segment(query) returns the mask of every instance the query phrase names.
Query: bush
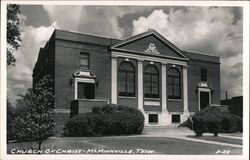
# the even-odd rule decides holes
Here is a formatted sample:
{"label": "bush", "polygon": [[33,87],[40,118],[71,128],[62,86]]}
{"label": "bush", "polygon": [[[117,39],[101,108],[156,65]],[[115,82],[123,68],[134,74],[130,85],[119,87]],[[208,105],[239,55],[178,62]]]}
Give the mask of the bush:
{"label": "bush", "polygon": [[181,127],[187,127],[191,129],[193,129],[197,136],[202,136],[203,133],[207,132],[212,133],[216,136],[220,133],[229,133],[238,132],[238,131],[242,132],[242,118],[231,114],[226,110],[221,107],[217,106],[212,106],[204,109],[196,113],[192,116],[192,123],[190,119],[179,125]]}
{"label": "bush", "polygon": [[135,134],[139,134],[143,131],[144,123],[144,117],[142,113],[137,109],[124,106],[105,105],[103,106],[98,106],[92,107],[92,112],[79,114],[73,117],[65,124],[64,133],[65,136],[90,136],[111,135],[122,135]]}

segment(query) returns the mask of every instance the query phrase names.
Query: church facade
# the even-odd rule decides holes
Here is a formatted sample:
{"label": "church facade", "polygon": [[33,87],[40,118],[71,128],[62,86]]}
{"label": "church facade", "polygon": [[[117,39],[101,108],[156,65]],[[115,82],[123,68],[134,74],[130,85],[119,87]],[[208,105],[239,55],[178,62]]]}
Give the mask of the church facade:
{"label": "church facade", "polygon": [[33,70],[33,86],[43,76],[48,74],[52,75],[54,83],[55,120],[57,133],[62,132],[64,125],[70,117],[83,112],[89,112],[91,107],[95,105],[113,104],[118,105],[124,105],[137,108],[144,114],[145,120],[145,126],[164,126],[177,125],[186,120],[189,116],[211,104],[220,104],[220,58],[215,56],[187,51],[181,50],[156,31],[152,30],[122,40],[92,35],[59,30],[55,30],[45,47],[40,49],[38,59]]}

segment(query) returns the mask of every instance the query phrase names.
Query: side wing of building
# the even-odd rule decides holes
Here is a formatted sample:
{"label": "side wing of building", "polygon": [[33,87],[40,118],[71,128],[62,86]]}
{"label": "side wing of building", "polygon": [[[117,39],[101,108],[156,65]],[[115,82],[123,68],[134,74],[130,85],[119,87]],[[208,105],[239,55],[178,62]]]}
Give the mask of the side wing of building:
{"label": "side wing of building", "polygon": [[216,56],[209,55],[193,52],[184,51],[184,53],[188,56],[190,60],[188,64],[188,87],[189,93],[188,91],[189,111],[192,113],[196,112],[202,109],[208,105],[215,104],[220,104],[220,58]]}

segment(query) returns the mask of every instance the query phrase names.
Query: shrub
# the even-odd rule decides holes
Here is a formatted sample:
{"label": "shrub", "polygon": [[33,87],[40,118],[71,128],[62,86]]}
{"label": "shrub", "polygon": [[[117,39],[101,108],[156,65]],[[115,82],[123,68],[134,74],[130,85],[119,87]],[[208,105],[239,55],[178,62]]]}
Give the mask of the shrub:
{"label": "shrub", "polygon": [[189,119],[178,126],[183,127],[187,127],[191,129],[193,129],[197,136],[202,136],[203,133],[207,132],[212,133],[216,136],[220,133],[231,133],[239,131],[242,132],[242,118],[234,115],[230,114],[228,110],[226,110],[219,106],[212,106],[204,109],[196,113],[192,116],[192,123]]}
{"label": "shrub", "polygon": [[105,105],[103,106],[98,106],[92,107],[92,112],[80,114],[73,117],[65,124],[64,133],[65,136],[90,136],[111,135],[116,135],[139,134],[143,131],[144,123],[144,117],[142,113],[137,109],[124,106]]}

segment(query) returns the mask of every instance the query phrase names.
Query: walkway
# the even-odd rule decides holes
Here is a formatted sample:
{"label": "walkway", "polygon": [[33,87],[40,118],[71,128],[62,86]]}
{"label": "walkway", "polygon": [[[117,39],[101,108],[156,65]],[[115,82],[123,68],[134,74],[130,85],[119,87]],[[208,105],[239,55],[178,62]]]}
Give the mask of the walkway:
{"label": "walkway", "polygon": [[[140,134],[139,136],[150,137],[165,137],[190,141],[203,143],[219,145],[232,147],[241,148],[242,148],[242,145],[235,144],[222,142],[218,142],[215,140],[212,141],[200,139],[195,138],[195,133],[191,130],[185,127],[178,127],[172,126],[174,127],[145,127],[143,132],[141,136]],[[219,134],[218,137],[222,137],[227,138],[237,139],[240,141],[242,141],[242,137],[229,135],[227,134]],[[204,132],[203,137],[207,136],[211,136],[213,134],[208,133],[205,133]],[[192,137],[194,138],[191,138]]]}

